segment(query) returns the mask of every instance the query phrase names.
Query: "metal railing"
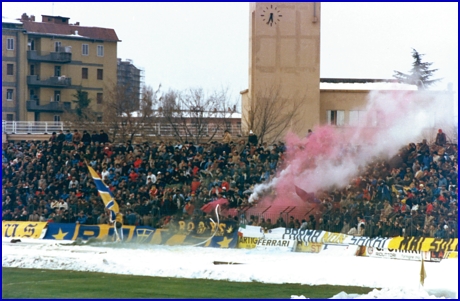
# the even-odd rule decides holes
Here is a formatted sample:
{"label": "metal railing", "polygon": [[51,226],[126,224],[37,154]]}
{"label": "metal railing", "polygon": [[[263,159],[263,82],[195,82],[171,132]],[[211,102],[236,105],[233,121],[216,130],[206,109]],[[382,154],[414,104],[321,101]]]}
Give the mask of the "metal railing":
{"label": "metal railing", "polygon": [[19,121],[2,121],[2,134],[50,134],[53,132],[57,132],[64,129],[64,122],[47,122],[33,121],[29,122]]}
{"label": "metal railing", "polygon": [[[172,137],[176,136],[187,137],[193,137],[197,135],[204,137],[211,137],[213,134],[216,139],[220,139],[224,133],[225,130],[229,130],[235,140],[241,133],[241,126],[236,124],[232,124],[227,127],[222,127],[216,128],[216,125],[207,125],[200,131],[198,133],[192,125],[188,125],[188,131],[184,130],[183,125],[177,125],[158,123],[152,124],[136,124],[137,132],[135,136],[159,136]],[[77,126],[70,123],[49,121],[50,122],[40,121],[2,121],[2,134],[49,134],[63,130],[72,129],[86,130],[90,131],[94,130],[98,131],[107,127],[101,122],[95,123],[88,123],[84,125]],[[119,136],[123,131],[123,127],[125,131],[129,128],[127,125],[119,124],[118,129],[114,129],[112,124],[109,134],[114,130]]]}
{"label": "metal railing", "polygon": [[60,63],[66,63],[71,61],[72,56],[71,49],[67,47],[60,47],[59,51],[57,52],[51,52],[47,54],[43,54],[36,51],[32,50],[27,51],[27,59],[33,61],[53,62]]}
{"label": "metal railing", "polygon": [[27,76],[27,83],[28,85],[39,86],[58,87],[62,87],[71,86],[71,78],[69,78],[65,76],[53,76],[48,78],[44,80],[40,80],[40,77],[37,75],[29,75],[31,76]]}

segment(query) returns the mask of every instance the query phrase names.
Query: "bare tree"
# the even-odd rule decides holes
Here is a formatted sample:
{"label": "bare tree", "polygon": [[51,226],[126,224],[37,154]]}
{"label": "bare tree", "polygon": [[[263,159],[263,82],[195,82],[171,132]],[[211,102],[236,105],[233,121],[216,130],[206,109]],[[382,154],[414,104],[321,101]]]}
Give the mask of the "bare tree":
{"label": "bare tree", "polygon": [[280,88],[269,88],[256,93],[256,100],[249,99],[247,108],[248,112],[247,114],[243,114],[243,122],[247,125],[249,130],[251,130],[258,135],[260,143],[267,142],[271,143],[280,139],[292,125],[295,120],[299,115],[299,110],[302,102],[306,101],[306,97],[291,96],[287,97],[283,97]]}
{"label": "bare tree", "polygon": [[203,140],[208,141],[212,140],[217,134],[230,127],[230,119],[236,111],[236,104],[232,105],[229,99],[227,88],[220,91],[215,91],[207,96],[201,88],[196,89],[190,89],[183,92],[172,90],[169,91],[162,96],[159,111],[164,118],[164,122],[170,126],[171,134],[175,136],[182,142],[189,140],[198,143]]}
{"label": "bare tree", "polygon": [[[157,99],[161,84],[155,92],[150,86],[144,86],[139,100],[139,95],[124,85],[114,85],[112,89],[109,91],[108,96],[104,104],[104,108],[103,121],[106,128],[106,132],[110,133],[112,141],[121,140],[132,140],[136,137],[147,138],[150,134],[154,132],[155,123],[157,120],[157,112],[153,109],[159,99]],[[138,106],[131,103],[138,102]],[[138,107],[140,110],[133,110]]]}

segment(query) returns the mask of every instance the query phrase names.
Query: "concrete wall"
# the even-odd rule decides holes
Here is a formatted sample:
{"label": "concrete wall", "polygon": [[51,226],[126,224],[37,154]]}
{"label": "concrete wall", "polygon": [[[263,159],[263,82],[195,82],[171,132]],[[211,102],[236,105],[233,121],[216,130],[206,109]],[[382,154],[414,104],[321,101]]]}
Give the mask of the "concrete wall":
{"label": "concrete wall", "polygon": [[[259,99],[261,95],[271,90],[278,90],[280,95],[276,101],[284,103],[297,101],[301,102],[297,117],[291,124],[291,130],[300,135],[305,135],[308,129],[319,123],[320,97],[319,87],[320,71],[320,3],[250,3],[249,76],[248,107],[263,106],[267,99]],[[270,22],[270,14],[273,14],[273,22]],[[250,113],[243,108],[243,114]]]}

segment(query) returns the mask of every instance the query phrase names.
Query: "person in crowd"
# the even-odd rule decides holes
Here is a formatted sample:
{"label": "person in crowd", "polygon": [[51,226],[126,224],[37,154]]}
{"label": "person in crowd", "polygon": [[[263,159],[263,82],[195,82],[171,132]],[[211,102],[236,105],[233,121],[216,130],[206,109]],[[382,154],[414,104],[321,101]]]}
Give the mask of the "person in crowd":
{"label": "person in crowd", "polygon": [[65,136],[65,142],[70,143],[72,142],[73,138],[73,136],[71,132],[69,131],[71,130],[67,130]]}
{"label": "person in crowd", "polygon": [[103,131],[105,130],[100,130],[100,131],[98,139],[99,143],[105,144],[105,143],[109,142],[109,139],[108,134]]}
{"label": "person in crowd", "polygon": [[57,143],[62,144],[65,140],[65,135],[63,131],[61,130],[60,129],[59,133],[56,138],[56,142],[59,142]]}
{"label": "person in crowd", "polygon": [[251,130],[249,131],[248,140],[248,144],[252,146],[256,146],[258,143],[258,138],[256,134]]}
{"label": "person in crowd", "polygon": [[446,136],[446,134],[441,130],[443,129],[439,129],[437,135],[436,134],[435,144],[438,146],[444,147],[445,146],[447,141]]}
{"label": "person in crowd", "polygon": [[87,146],[91,143],[91,135],[85,130],[84,129],[83,134],[81,139],[81,143],[82,141],[86,147]]}
{"label": "person in crowd", "polygon": [[230,130],[225,130],[224,132],[222,141],[225,145],[229,145],[232,140],[232,136],[229,131]]}
{"label": "person in crowd", "polygon": [[80,142],[82,138],[81,134],[80,133],[76,128],[74,131],[74,133],[72,137],[72,142],[76,145],[78,145]]}

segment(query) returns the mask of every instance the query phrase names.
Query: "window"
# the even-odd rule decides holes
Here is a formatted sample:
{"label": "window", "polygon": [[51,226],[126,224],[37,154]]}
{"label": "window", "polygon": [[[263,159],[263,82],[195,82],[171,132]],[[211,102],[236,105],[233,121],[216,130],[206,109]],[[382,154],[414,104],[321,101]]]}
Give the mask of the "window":
{"label": "window", "polygon": [[30,65],[30,75],[35,75],[35,65],[31,64],[33,65]]}
{"label": "window", "polygon": [[97,48],[97,56],[102,57],[104,56],[104,46],[102,45],[98,45]]}
{"label": "window", "polygon": [[14,75],[14,74],[13,70],[14,66],[13,64],[7,64],[7,75]]}
{"label": "window", "polygon": [[328,110],[327,113],[327,120],[329,125],[343,126],[344,124],[344,111],[332,110]]}
{"label": "window", "polygon": [[60,97],[61,91],[54,91],[54,101],[58,102],[60,101]]}
{"label": "window", "polygon": [[13,101],[13,89],[7,89],[6,97],[7,101]]}
{"label": "window", "polygon": [[14,39],[12,38],[7,38],[7,50],[14,50]]}
{"label": "window", "polygon": [[103,69],[97,69],[97,80],[103,80]]}
{"label": "window", "polygon": [[365,120],[366,122],[365,115],[365,111],[352,110],[354,111],[349,111],[349,125],[352,126],[356,126],[365,125]]}
{"label": "window", "polygon": [[102,116],[97,116],[97,122],[102,122],[103,121]]}
{"label": "window", "polygon": [[87,44],[82,44],[82,55],[84,56],[88,56],[89,54],[89,45]]}
{"label": "window", "polygon": [[12,114],[6,114],[6,120],[9,121],[14,121],[14,115]]}
{"label": "window", "polygon": [[58,77],[61,76],[61,66],[55,66],[55,69],[54,76]]}
{"label": "window", "polygon": [[61,120],[61,119],[60,115],[54,115],[54,120],[55,124],[58,124]]}
{"label": "window", "polygon": [[88,79],[88,68],[82,68],[82,79]]}
{"label": "window", "polygon": [[55,52],[60,52],[61,42],[57,41],[55,43]]}
{"label": "window", "polygon": [[385,120],[383,112],[378,110],[373,110],[375,111],[369,111],[367,115],[367,126],[374,127],[380,127],[385,125]]}
{"label": "window", "polygon": [[103,97],[103,93],[97,93],[97,104],[102,104]]}

